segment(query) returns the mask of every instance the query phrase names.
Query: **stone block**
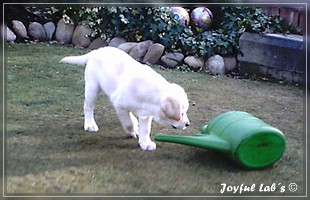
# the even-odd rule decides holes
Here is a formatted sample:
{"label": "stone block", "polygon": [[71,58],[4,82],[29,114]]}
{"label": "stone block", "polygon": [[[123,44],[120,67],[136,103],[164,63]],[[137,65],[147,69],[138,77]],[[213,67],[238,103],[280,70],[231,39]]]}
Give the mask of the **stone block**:
{"label": "stone block", "polygon": [[75,24],[74,26],[73,22],[67,22],[63,19],[60,19],[57,25],[55,36],[58,43],[63,44],[67,44],[71,42],[72,36],[75,28]]}
{"label": "stone block", "polygon": [[25,26],[21,21],[17,20],[13,20],[12,23],[13,27],[12,27],[14,32],[16,33],[17,37],[22,38],[26,38],[27,36],[27,30]]}
{"label": "stone block", "polygon": [[46,34],[46,39],[48,40],[52,40],[54,34],[56,30],[56,25],[52,22],[51,21],[46,23],[43,25],[43,26],[45,30]]}
{"label": "stone block", "polygon": [[[273,73],[271,74],[274,78],[280,78],[282,79],[286,77],[274,77],[277,73],[276,72],[284,71],[288,73],[280,73],[283,74],[296,73],[297,75],[296,76],[302,76],[305,72],[305,54],[304,47],[303,36],[299,35],[291,35],[263,34],[246,33],[241,36],[239,41],[240,49],[241,53],[237,57],[241,71],[251,71],[258,66],[260,68],[265,68],[272,69]],[[271,70],[258,70],[262,73],[265,74]],[[287,76],[288,81],[289,79],[294,76]]]}
{"label": "stone block", "polygon": [[46,39],[46,33],[44,28],[43,25],[37,22],[33,22],[31,23],[30,23],[28,27],[29,33],[30,36],[35,40],[37,40],[42,41]]}
{"label": "stone block", "polygon": [[72,43],[78,48],[84,48],[89,46],[91,42],[90,34],[92,33],[92,29],[84,25],[78,25],[75,29],[72,36]]}
{"label": "stone block", "polygon": [[143,63],[156,64],[158,62],[164,51],[164,47],[163,45],[158,43],[153,43],[155,44],[151,44],[146,53],[143,59]]}

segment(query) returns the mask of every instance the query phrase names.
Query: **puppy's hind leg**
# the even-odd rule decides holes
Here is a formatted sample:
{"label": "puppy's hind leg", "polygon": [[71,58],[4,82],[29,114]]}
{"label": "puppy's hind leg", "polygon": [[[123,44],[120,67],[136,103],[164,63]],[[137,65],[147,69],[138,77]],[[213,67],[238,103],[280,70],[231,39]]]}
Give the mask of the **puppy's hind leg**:
{"label": "puppy's hind leg", "polygon": [[94,116],[94,109],[98,94],[100,89],[98,84],[93,82],[93,83],[89,81],[85,83],[85,91],[84,110],[84,130],[87,131],[97,132],[99,129],[95,121]]}
{"label": "puppy's hind leg", "polygon": [[139,127],[137,118],[130,112],[127,111],[122,109],[116,108],[115,109],[117,114],[123,129],[128,135],[134,138],[137,138],[138,136]]}

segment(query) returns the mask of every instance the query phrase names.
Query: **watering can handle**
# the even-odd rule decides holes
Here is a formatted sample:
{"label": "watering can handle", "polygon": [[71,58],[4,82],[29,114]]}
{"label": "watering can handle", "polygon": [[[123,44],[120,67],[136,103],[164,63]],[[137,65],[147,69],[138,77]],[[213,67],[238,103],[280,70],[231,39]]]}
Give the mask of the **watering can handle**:
{"label": "watering can handle", "polygon": [[157,141],[168,142],[182,144],[193,146],[201,148],[210,149],[225,152],[229,152],[231,149],[230,144],[216,135],[211,133],[212,134],[202,134],[201,133],[194,135],[190,136],[174,135],[166,135],[162,134],[158,135],[155,135],[154,139]]}

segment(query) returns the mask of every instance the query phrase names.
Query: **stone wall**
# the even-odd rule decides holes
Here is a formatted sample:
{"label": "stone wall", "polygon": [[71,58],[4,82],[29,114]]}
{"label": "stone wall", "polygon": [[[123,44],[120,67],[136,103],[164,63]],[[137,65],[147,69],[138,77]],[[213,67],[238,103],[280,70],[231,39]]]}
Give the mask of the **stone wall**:
{"label": "stone wall", "polygon": [[285,35],[287,36],[276,34],[262,34],[244,33],[240,38],[239,43],[241,52],[238,56],[238,63],[241,71],[245,73],[254,74],[263,74],[279,80],[291,81],[299,83],[303,83],[306,70],[306,55],[305,48],[303,40],[303,36],[299,35]]}
{"label": "stone wall", "polygon": [[60,19],[56,25],[52,22],[48,22],[43,25],[37,22],[31,22],[27,28],[20,20],[12,20],[12,30],[8,27],[4,26],[4,31],[6,28],[6,34],[2,34],[6,41],[11,42],[20,41],[24,42],[29,40],[49,42],[50,41],[55,41],[60,44],[66,45],[67,44],[73,45],[77,48],[86,48],[91,50],[106,46],[114,46],[124,51],[140,62],[150,64],[157,64],[167,68],[174,69],[186,66],[191,70],[196,71],[200,71],[202,70],[215,75],[222,75],[236,68],[236,57],[223,57],[219,55],[216,55],[209,58],[203,58],[190,55],[184,55],[181,51],[166,50],[163,45],[150,40],[138,42],[131,42],[119,37],[111,38],[91,38],[87,36],[93,33],[91,29],[83,25],[77,25]]}

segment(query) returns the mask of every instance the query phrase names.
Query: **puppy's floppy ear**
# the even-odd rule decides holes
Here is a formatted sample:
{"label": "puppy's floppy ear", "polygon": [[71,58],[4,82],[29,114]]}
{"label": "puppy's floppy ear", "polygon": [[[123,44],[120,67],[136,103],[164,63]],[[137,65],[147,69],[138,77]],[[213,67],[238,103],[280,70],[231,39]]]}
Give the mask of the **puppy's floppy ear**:
{"label": "puppy's floppy ear", "polygon": [[174,99],[170,97],[169,97],[164,100],[164,101],[161,108],[163,112],[167,117],[176,121],[179,121],[181,118],[181,107],[179,102]]}

